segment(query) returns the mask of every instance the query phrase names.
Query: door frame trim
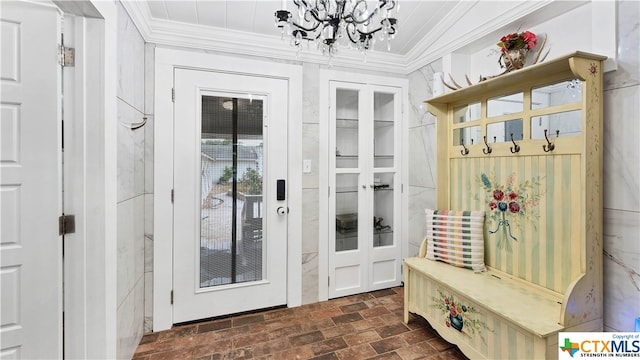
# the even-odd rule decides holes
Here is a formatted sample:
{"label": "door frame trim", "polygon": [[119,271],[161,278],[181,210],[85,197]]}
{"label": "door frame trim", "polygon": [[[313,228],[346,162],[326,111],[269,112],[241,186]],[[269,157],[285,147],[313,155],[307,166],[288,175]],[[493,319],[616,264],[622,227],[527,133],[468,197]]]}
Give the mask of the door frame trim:
{"label": "door frame trim", "polygon": [[117,351],[117,208],[117,122],[111,120],[116,119],[117,87],[117,12],[116,3],[88,0],[100,17],[83,12],[89,8],[69,7],[64,13],[78,16],[74,21],[75,33],[76,62],[72,82],[66,84],[71,93],[65,95],[65,106],[69,107],[65,115],[65,158],[72,159],[65,163],[66,179],[73,179],[76,185],[73,192],[65,192],[65,212],[76,214],[76,233],[66,235],[65,267],[74,271],[65,272],[65,340],[65,356],[69,358],[115,358]]}
{"label": "door frame trim", "polygon": [[[199,52],[195,50],[180,50],[161,47],[157,46],[155,50],[155,83],[154,162],[154,235],[153,286],[153,331],[169,330],[173,324],[171,297],[173,272],[173,206],[170,195],[173,187],[173,122],[174,104],[172,100],[172,91],[174,80],[174,68],[187,68],[234,73],[251,76],[270,77],[288,80],[288,134],[288,160],[289,164],[288,177],[288,205],[290,210],[287,233],[287,306],[292,307],[301,305],[302,291],[302,249],[301,245],[302,227],[302,174],[299,167],[294,165],[302,163],[302,123],[296,119],[302,119],[302,65],[279,63],[262,60]],[[241,69],[260,69],[245,71]]]}

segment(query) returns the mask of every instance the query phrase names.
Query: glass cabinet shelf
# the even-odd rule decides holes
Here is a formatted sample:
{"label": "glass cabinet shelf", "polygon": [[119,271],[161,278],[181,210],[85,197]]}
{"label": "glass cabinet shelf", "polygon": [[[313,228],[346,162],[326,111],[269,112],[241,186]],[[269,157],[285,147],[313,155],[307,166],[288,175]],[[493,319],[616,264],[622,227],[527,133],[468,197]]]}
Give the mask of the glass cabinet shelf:
{"label": "glass cabinet shelf", "polygon": [[[336,154],[336,157],[339,158],[346,158],[344,159],[351,158],[356,158],[359,156],[357,155],[352,155]],[[393,155],[374,155],[374,158],[392,158],[395,156]]]}
{"label": "glass cabinet shelf", "polygon": [[346,187],[338,187],[336,188],[336,192],[337,194],[344,193],[351,193],[359,191],[357,186],[348,186]]}
{"label": "glass cabinet shelf", "polygon": [[346,129],[344,128],[356,129],[358,128],[358,124],[360,120],[356,118],[351,119],[347,118],[337,118],[336,121],[336,128]]}
{"label": "glass cabinet shelf", "polygon": [[394,125],[394,121],[392,120],[374,120],[374,127],[377,129],[387,127],[391,127]]}
{"label": "glass cabinet shelf", "polygon": [[[349,186],[351,187],[337,187],[336,190],[336,194],[339,194],[354,193],[358,191],[358,187],[354,186]],[[393,187],[389,186],[385,186],[385,184],[381,184],[377,185],[373,185],[373,190],[376,191],[393,191],[394,189]]]}
{"label": "glass cabinet shelf", "polygon": [[[336,230],[336,239],[342,239],[357,238],[358,234],[357,230],[344,232],[339,232],[341,231]],[[381,230],[383,231],[374,230],[373,232],[374,236],[374,240],[376,235],[391,235],[393,234],[393,230]]]}

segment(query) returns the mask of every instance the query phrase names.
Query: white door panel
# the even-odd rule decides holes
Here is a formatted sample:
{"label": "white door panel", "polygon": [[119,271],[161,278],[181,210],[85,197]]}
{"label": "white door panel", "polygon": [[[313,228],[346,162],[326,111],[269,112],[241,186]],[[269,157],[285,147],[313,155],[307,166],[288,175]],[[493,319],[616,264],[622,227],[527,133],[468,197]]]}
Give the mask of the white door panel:
{"label": "white door panel", "polygon": [[[286,200],[277,200],[276,179],[287,179],[287,108],[288,80],[185,69],[175,69],[174,154],[174,294],[173,321],[176,323],[286,304],[287,238]],[[285,209],[284,214],[277,214],[278,207]],[[235,180],[232,171],[235,160]],[[235,197],[232,186],[236,186]]]}
{"label": "white door panel", "polygon": [[56,56],[60,33],[60,21],[56,8],[43,4],[4,1],[0,3],[2,47],[1,56],[0,150],[0,281],[1,290],[0,337],[0,358],[49,359],[62,357],[62,331],[61,240],[58,234],[57,218],[60,213],[60,119],[59,98],[60,70]]}

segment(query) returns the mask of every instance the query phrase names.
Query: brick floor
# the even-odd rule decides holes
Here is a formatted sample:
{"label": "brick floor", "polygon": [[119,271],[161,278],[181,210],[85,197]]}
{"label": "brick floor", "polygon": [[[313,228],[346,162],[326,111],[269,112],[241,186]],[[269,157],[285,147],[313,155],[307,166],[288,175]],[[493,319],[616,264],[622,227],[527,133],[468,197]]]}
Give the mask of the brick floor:
{"label": "brick floor", "polygon": [[340,298],[293,308],[285,308],[176,326],[171,330],[146,334],[142,339],[132,359],[141,360],[178,359],[319,359],[353,360],[362,359],[397,359],[402,360],[435,359],[467,360],[457,347],[445,341],[421,317],[413,317],[408,326],[402,322],[403,287]]}

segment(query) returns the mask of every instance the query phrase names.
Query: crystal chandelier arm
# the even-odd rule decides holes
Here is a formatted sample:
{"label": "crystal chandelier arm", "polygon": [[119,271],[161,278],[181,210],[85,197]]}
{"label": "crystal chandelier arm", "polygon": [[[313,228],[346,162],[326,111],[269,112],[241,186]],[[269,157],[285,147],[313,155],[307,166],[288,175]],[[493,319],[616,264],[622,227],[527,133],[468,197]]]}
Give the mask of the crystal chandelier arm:
{"label": "crystal chandelier arm", "polygon": [[317,22],[312,26],[308,28],[303,26],[299,24],[294,21],[292,21],[291,24],[297,28],[308,32],[313,32],[320,26],[320,22]]}
{"label": "crystal chandelier arm", "polygon": [[373,12],[366,18],[362,20],[357,20],[355,16],[355,12],[358,7],[361,3],[363,3],[365,7],[365,13],[368,8],[368,6],[366,2],[366,0],[358,0],[349,14],[344,15],[345,7],[343,7],[342,12],[342,17],[345,22],[349,24],[361,24],[365,23],[371,19],[371,18],[377,14],[378,9],[377,9]]}
{"label": "crystal chandelier arm", "polygon": [[[304,16],[302,20],[310,22],[312,21],[307,19],[307,14],[310,14],[316,22],[320,23],[324,22],[328,20],[327,16],[323,19],[322,19],[318,16],[317,9],[312,7],[308,4],[306,0],[294,0],[294,3],[299,9],[301,5],[304,7]],[[326,7],[324,2],[319,2],[323,5],[323,10],[328,11],[327,7]],[[319,24],[317,24],[314,28],[316,30]]]}
{"label": "crystal chandelier arm", "polygon": [[356,33],[361,33],[356,27],[354,23],[352,22],[347,23],[347,24],[345,29],[347,34],[350,41],[355,44],[358,43],[359,39],[354,39],[352,36],[352,32],[355,36]]}

